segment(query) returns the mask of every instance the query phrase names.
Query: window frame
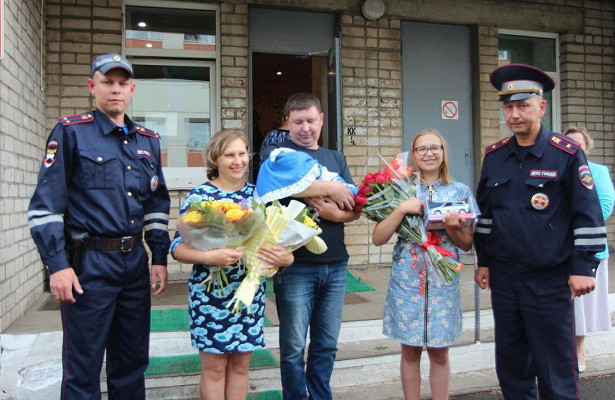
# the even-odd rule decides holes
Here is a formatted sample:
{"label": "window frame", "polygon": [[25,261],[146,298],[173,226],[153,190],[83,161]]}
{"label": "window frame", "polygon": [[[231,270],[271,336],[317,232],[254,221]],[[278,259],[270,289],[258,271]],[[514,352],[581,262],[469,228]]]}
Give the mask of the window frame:
{"label": "window frame", "polygon": [[[168,65],[192,67],[210,67],[210,130],[212,134],[221,129],[221,104],[220,100],[221,88],[220,60],[221,56],[220,11],[220,6],[212,4],[190,3],[155,0],[151,1],[141,0],[124,0],[122,7],[123,16],[122,25],[122,53],[130,60],[133,65]],[[126,6],[154,8],[155,7],[173,10],[177,8],[210,11],[215,11],[216,39],[216,49],[212,51],[153,49],[143,49],[129,48],[125,47],[126,31]],[[168,190],[181,190],[190,189],[197,185],[207,181],[205,167],[164,167],[163,171]],[[182,58],[173,60],[168,58]]]}
{"label": "window frame", "polygon": [[[216,76],[215,62],[211,61],[183,60],[145,59],[137,59],[130,61],[135,65],[167,65],[191,67],[206,67],[210,68],[210,112],[210,132],[213,134],[219,130],[220,122],[220,112],[211,110],[219,110],[218,98],[215,88],[218,83]],[[204,167],[164,167],[163,171],[168,189],[190,189],[206,180],[206,172]],[[133,111],[131,103],[129,110]],[[137,81],[136,90],[139,90]]]}
{"label": "window frame", "polygon": [[[555,87],[551,93],[551,105],[552,119],[551,117],[552,130],[556,132],[561,132],[561,100],[560,77],[560,51],[559,34],[555,33],[540,32],[519,30],[502,29],[498,29],[498,39],[500,35],[516,36],[530,38],[553,39],[555,48],[555,61],[556,71],[543,71],[553,79],[555,83]],[[499,42],[498,40],[498,52],[500,51]]]}

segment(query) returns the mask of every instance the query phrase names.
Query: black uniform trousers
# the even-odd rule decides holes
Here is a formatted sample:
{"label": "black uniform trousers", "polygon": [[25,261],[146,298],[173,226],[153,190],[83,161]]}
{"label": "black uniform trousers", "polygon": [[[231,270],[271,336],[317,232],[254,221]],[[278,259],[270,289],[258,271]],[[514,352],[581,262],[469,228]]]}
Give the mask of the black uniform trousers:
{"label": "black uniform trousers", "polygon": [[553,270],[527,273],[523,273],[513,266],[490,268],[490,281],[492,305],[495,324],[496,368],[498,379],[505,399],[516,400],[537,399],[536,377],[541,400],[579,399],[578,388],[578,373],[573,308],[566,270],[562,268]]}
{"label": "black uniform trousers", "polygon": [[80,295],[74,292],[76,302],[72,304],[63,303],[61,309],[64,334],[63,349],[63,359],[64,375],[62,381],[61,399],[100,399],[100,373],[106,348],[106,369],[108,393],[108,399],[145,399],[144,373],[149,363],[149,343],[151,298],[148,259],[144,246],[141,244],[129,252],[87,250],[83,255],[83,264],[78,275],[84,293]]}

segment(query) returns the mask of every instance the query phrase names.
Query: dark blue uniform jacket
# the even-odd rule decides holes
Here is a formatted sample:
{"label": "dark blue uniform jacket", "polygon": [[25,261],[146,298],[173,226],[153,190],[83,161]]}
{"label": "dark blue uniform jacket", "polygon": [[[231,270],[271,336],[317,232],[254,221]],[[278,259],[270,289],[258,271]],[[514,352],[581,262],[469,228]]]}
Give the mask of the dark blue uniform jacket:
{"label": "dark blue uniform jacket", "polygon": [[44,263],[51,273],[69,267],[65,249],[64,225],[86,232],[93,236],[117,238],[145,233],[145,239],[152,253],[152,264],[166,265],[169,237],[167,229],[170,200],[163,176],[160,147],[160,138],[157,133],[134,123],[126,116],[127,134],[98,110],[61,119],[48,137],[47,150],[39,173],[37,187],[29,205],[28,217],[31,233]]}
{"label": "dark blue uniform jacket", "polygon": [[584,153],[573,140],[549,131],[543,126],[534,145],[524,151],[518,147],[515,137],[506,138],[486,148],[476,199],[482,214],[478,220],[474,236],[479,267],[512,267],[530,271],[549,268],[567,268],[572,275],[594,276],[598,261],[593,255],[606,247],[606,231],[597,195]]}

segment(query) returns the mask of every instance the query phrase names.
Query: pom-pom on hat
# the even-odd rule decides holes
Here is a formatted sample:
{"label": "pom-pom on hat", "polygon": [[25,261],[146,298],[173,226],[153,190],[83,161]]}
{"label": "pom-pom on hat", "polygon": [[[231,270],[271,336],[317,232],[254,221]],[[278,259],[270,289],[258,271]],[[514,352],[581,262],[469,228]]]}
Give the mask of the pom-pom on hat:
{"label": "pom-pom on hat", "polygon": [[536,95],[543,96],[543,94],[552,90],[555,86],[553,79],[539,69],[532,66],[520,64],[509,64],[496,69],[491,73],[490,80],[491,84],[498,91],[499,101],[514,101],[523,100]]}

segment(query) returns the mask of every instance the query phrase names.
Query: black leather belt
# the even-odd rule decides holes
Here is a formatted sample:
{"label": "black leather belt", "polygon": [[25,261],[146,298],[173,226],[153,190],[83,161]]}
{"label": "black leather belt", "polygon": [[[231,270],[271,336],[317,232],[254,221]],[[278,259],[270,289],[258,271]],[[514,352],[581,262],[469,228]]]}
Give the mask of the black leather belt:
{"label": "black leather belt", "polygon": [[129,252],[140,244],[142,240],[142,234],[138,234],[133,236],[127,236],[119,238],[91,237],[86,238],[83,243],[83,248],[86,250],[111,251],[121,250],[123,252]]}

